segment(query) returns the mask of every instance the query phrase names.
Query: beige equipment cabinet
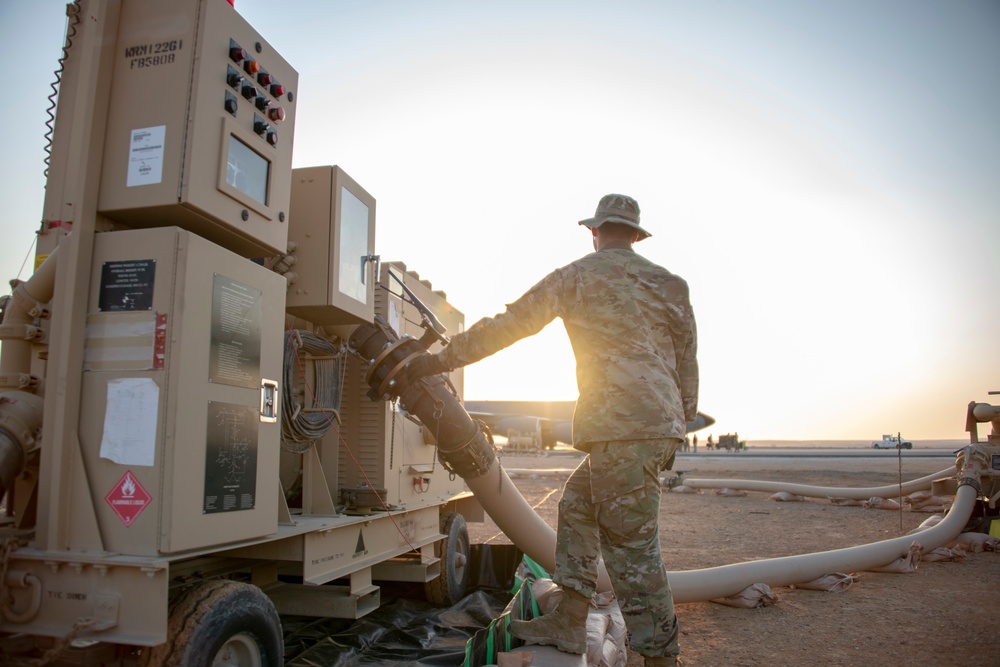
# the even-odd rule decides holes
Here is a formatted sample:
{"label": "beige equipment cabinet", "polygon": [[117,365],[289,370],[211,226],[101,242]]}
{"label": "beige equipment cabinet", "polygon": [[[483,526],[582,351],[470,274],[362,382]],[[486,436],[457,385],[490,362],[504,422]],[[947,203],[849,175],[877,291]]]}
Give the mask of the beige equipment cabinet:
{"label": "beige equipment cabinet", "polygon": [[375,282],[378,276],[374,253],[375,235],[375,199],[339,166],[321,166],[293,170],[291,215],[289,245],[297,260],[294,267],[295,279],[289,286],[287,306],[288,312],[319,325],[355,324],[372,321],[375,310]]}
{"label": "beige equipment cabinet", "polygon": [[96,237],[85,346],[80,438],[93,503],[105,550],[145,556],[194,550],[264,536],[275,532],[278,516],[277,469],[279,441],[276,393],[282,365],[282,332],[285,280],[272,272],[184,230],[169,228],[102,233]]}
{"label": "beige equipment cabinet", "polygon": [[123,2],[114,65],[98,210],[107,217],[133,227],[181,226],[247,257],[260,257],[285,252],[292,152],[298,76],[282,57],[225,1],[175,0],[168,2]]}

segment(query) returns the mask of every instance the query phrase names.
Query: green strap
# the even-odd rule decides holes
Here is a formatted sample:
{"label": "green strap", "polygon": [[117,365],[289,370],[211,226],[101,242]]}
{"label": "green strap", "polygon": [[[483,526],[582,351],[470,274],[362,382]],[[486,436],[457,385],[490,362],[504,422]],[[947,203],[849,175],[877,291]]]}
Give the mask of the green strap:
{"label": "green strap", "polygon": [[495,626],[496,621],[494,619],[489,625],[487,629],[487,652],[486,657],[487,661],[491,663],[495,662],[494,658],[495,654],[494,635],[493,631]]}

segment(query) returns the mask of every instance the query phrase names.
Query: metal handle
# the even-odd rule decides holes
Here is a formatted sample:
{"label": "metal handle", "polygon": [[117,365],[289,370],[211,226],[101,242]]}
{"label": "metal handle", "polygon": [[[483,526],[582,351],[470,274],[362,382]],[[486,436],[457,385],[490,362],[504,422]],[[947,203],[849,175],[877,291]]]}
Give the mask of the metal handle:
{"label": "metal handle", "polygon": [[260,389],[260,421],[266,423],[273,423],[277,421],[278,399],[278,382],[266,379],[262,379]]}

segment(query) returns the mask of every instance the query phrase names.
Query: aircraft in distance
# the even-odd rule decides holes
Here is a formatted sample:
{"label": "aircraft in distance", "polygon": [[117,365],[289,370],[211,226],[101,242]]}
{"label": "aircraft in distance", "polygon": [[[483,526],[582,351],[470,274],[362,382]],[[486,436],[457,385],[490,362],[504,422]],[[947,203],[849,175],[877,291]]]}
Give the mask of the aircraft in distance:
{"label": "aircraft in distance", "polygon": [[[572,445],[572,416],[576,401],[465,401],[465,408],[473,418],[485,424],[494,435],[507,438],[509,443],[517,443],[519,449],[540,450],[552,450],[559,444]],[[696,420],[687,424],[687,432],[692,433],[715,423],[715,419],[699,411]]]}

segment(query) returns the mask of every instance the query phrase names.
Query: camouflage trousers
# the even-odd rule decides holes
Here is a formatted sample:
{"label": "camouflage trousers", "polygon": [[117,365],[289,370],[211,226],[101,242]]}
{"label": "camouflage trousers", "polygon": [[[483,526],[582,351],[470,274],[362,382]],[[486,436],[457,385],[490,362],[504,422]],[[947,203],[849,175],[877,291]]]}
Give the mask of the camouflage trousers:
{"label": "camouflage trousers", "polygon": [[566,482],[559,508],[554,582],[588,596],[595,593],[599,560],[602,556],[629,632],[629,645],[634,651],[647,656],[675,656],[679,653],[678,626],[659,541],[658,519],[661,490],[658,473],[668,467],[682,440],[669,438],[658,440],[618,441],[594,444],[589,454]]}

